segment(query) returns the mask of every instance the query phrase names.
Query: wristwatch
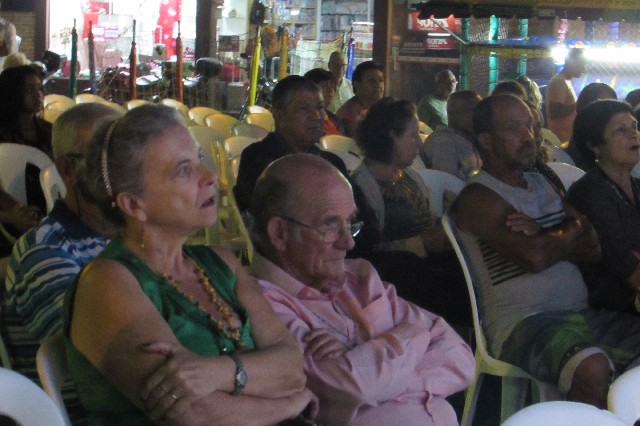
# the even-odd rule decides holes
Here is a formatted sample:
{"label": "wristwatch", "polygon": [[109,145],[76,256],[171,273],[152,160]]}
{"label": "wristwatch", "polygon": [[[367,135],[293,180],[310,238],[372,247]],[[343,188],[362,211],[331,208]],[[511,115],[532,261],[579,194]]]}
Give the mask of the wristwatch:
{"label": "wristwatch", "polygon": [[248,376],[238,355],[235,351],[227,355],[234,361],[236,367],[235,372],[235,386],[234,390],[232,394],[237,395],[241,394],[246,385],[248,380]]}

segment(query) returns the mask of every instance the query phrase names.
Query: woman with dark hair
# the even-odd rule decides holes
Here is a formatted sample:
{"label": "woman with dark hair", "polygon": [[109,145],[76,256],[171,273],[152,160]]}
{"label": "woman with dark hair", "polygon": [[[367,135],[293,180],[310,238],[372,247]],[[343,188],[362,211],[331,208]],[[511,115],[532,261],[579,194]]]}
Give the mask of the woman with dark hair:
{"label": "woman with dark hair", "polygon": [[631,176],[631,170],[640,160],[640,139],[638,135],[637,122],[632,109],[627,103],[614,100],[599,100],[590,104],[577,114],[574,126],[574,134],[588,149],[594,165],[582,178],[573,184],[566,199],[590,220],[599,235],[602,257],[599,263],[579,265],[589,290],[589,303],[594,307],[604,307],[614,310],[638,312],[640,307],[640,180]]}
{"label": "woman with dark hair", "polygon": [[216,176],[201,164],[202,152],[183,123],[183,119],[176,110],[164,106],[148,105],[134,109],[96,133],[79,171],[79,184],[82,191],[101,208],[104,215],[117,229],[117,235],[101,254],[84,269],[69,290],[65,302],[65,339],[70,370],[77,387],[79,399],[89,414],[90,424],[273,424],[300,414],[315,398],[305,386],[302,356],[295,342],[234,255],[218,247],[184,245],[186,237],[217,220]]}
{"label": "woman with dark hair", "polygon": [[430,190],[421,177],[409,167],[419,153],[421,142],[415,105],[409,101],[384,98],[371,107],[359,127],[356,140],[365,155],[363,162],[350,176],[362,196],[355,199],[359,210],[359,218],[366,223],[356,245],[356,253],[372,262],[384,280],[394,283],[400,296],[444,317],[453,324],[470,325],[470,311],[466,289],[460,268],[442,227],[436,221],[430,206]]}
{"label": "woman with dark hair", "polygon": [[39,117],[43,107],[44,95],[41,76],[37,69],[29,65],[25,65],[7,69],[0,73],[0,142],[9,142],[32,146],[39,149],[52,157],[51,136],[52,125]]}

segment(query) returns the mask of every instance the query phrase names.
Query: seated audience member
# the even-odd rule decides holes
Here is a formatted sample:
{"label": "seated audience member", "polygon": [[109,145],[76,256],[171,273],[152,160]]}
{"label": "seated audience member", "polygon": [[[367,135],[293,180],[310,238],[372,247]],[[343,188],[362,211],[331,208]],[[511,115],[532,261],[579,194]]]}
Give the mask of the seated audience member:
{"label": "seated audience member", "polygon": [[275,122],[275,132],[271,133],[264,139],[247,147],[242,152],[234,194],[239,210],[246,211],[250,206],[252,193],[257,179],[262,171],[273,161],[288,154],[297,153],[310,153],[326,159],[347,175],[346,167],[341,159],[334,154],[323,150],[316,146],[323,135],[324,119],[324,106],[321,89],[311,80],[302,76],[292,75],[280,80],[274,89],[272,99],[272,111]]}
{"label": "seated audience member", "polygon": [[[576,128],[574,123],[573,133],[568,145],[567,151],[574,161],[576,166],[586,171],[592,168],[595,164],[593,160],[595,159],[591,151],[587,146],[584,133],[576,134]],[[617,94],[610,86],[604,83],[593,82],[583,88],[576,102],[576,109],[577,114],[594,101],[602,99],[617,99]]]}
{"label": "seated audience member", "polygon": [[419,119],[429,126],[431,129],[436,130],[443,128],[448,125],[447,108],[447,102],[451,94],[455,91],[457,84],[457,80],[454,74],[449,70],[443,70],[435,74],[435,91],[423,97],[418,103],[417,112]]}
{"label": "seated audience member", "polygon": [[310,79],[320,87],[322,91],[325,110],[324,127],[324,135],[337,134],[341,135],[344,134],[344,126],[340,119],[332,112],[328,108],[335,96],[336,91],[335,81],[332,72],[320,68],[316,68],[307,72],[304,76],[305,77]]}
{"label": "seated audience member", "polygon": [[476,93],[472,91],[460,91],[451,94],[447,104],[448,126],[440,130],[434,131],[425,141],[423,148],[426,159],[425,163],[428,168],[444,171],[466,181],[468,175],[481,167],[480,157],[473,143],[472,116],[474,108],[482,98]]}
{"label": "seated audience member", "polygon": [[542,96],[538,84],[534,81],[525,75],[520,75],[515,80],[525,89],[526,93],[526,102],[532,105],[539,110],[542,111],[543,103]]}
{"label": "seated audience member", "polygon": [[566,195],[566,191],[562,182],[555,172],[546,163],[551,161],[555,161],[549,158],[553,153],[553,147],[552,143],[546,140],[542,132],[542,120],[543,120],[541,111],[532,104],[525,102],[529,108],[533,118],[533,131],[537,152],[536,158],[532,167],[526,169],[529,171],[537,172],[545,176],[554,189],[563,197]]}
{"label": "seated audience member", "polygon": [[[2,332],[12,363],[12,368],[39,383],[36,367],[36,353],[42,342],[62,329],[63,317],[62,309],[64,294],[82,268],[102,250],[107,242],[108,227],[98,208],[77,189],[75,174],[78,162],[84,158],[94,129],[103,120],[117,117],[117,113],[109,107],[95,103],[75,106],[58,117],[53,129],[52,143],[56,167],[66,187],[66,198],[57,200],[53,210],[35,227],[21,237],[15,245],[8,268],[4,291],[4,303],[2,307]],[[68,411],[73,420],[80,415],[76,397],[64,393]]]}
{"label": "seated audience member", "polygon": [[335,97],[327,109],[335,113],[343,104],[354,96],[353,89],[351,81],[346,78],[347,64],[347,59],[344,54],[338,51],[333,51],[330,56],[328,63],[328,68],[334,77],[336,89]]}
{"label": "seated audience member", "polygon": [[384,280],[395,283],[400,296],[443,317],[449,322],[459,325],[471,325],[467,288],[456,257],[442,228],[435,218],[430,206],[430,190],[420,176],[410,166],[418,154],[421,144],[415,107],[410,101],[385,98],[373,106],[360,126],[357,142],[365,155],[363,162],[353,173],[351,177],[356,189],[361,193],[363,197],[356,197],[360,217],[365,223],[362,238],[358,239],[355,255],[364,257],[372,262]]}
{"label": "seated audience member", "polygon": [[37,69],[29,65],[24,65],[4,70],[0,75],[0,120],[0,141],[28,145],[39,149],[52,157],[51,137],[52,125],[39,117],[43,107],[44,96],[41,76]]}
{"label": "seated audience member", "polygon": [[359,64],[355,69],[352,75],[353,92],[356,94],[344,104],[336,112],[337,117],[342,120],[345,126],[345,135],[354,138],[359,124],[365,117],[369,108],[384,96],[385,82],[384,78],[383,67],[372,61],[366,61]]}
{"label": "seated audience member", "polygon": [[335,168],[322,159],[308,155],[293,155],[278,160],[267,168],[257,183],[252,206],[254,221],[252,233],[257,249],[252,266],[262,291],[304,351],[304,364],[309,386],[320,398],[319,422],[333,426],[348,425],[457,425],[456,416],[446,397],[467,387],[473,379],[475,362],[470,349],[443,319],[398,297],[393,285],[381,281],[372,265],[361,259],[344,259],[362,225],[353,221],[356,208],[349,183]]}
{"label": "seated audience member", "polygon": [[6,56],[2,65],[2,70],[19,66],[28,65],[32,62],[26,57],[24,53],[20,52],[14,52]]}
{"label": "seated audience member", "polygon": [[635,112],[640,104],[640,89],[637,89],[630,91],[625,98],[625,101],[630,104],[632,108],[633,108]]}
{"label": "seated audience member", "polygon": [[640,307],[640,213],[638,209],[640,194],[640,181],[631,175],[631,170],[640,160],[640,142],[633,110],[628,104],[613,100],[600,100],[592,103],[579,112],[574,123],[574,128],[579,129],[584,141],[597,160],[585,176],[572,185],[567,198],[568,202],[588,218],[598,233],[603,256],[598,264],[579,264],[589,292],[589,302],[592,307],[637,313]]}
{"label": "seated audience member", "polygon": [[101,208],[103,214],[117,229],[117,235],[98,257],[87,266],[68,290],[65,302],[65,340],[69,365],[81,401],[90,416],[90,424],[229,424],[273,424],[300,414],[315,397],[305,387],[301,351],[233,254],[216,247],[183,245],[188,236],[217,220],[216,176],[201,164],[202,152],[183,123],[183,119],[176,110],[165,106],[149,105],[136,108],[97,131],[79,175],[81,186]]}
{"label": "seated audience member", "polygon": [[525,89],[518,81],[514,80],[509,80],[505,81],[501,81],[496,85],[490,95],[509,94],[515,96],[524,101],[526,101],[528,97]]}
{"label": "seated audience member", "polygon": [[640,351],[640,323],[637,317],[623,313],[590,309],[587,304],[587,289],[575,262],[597,261],[601,255],[596,232],[587,218],[565,203],[542,175],[524,171],[535,161],[536,151],[533,129],[533,118],[527,105],[513,96],[489,96],[479,104],[474,114],[474,131],[483,162],[483,169],[473,176],[452,207],[452,215],[459,229],[459,235],[474,271],[483,326],[491,352],[499,358],[520,367],[539,380],[556,383],[568,399],[605,407],[608,388],[613,376],[612,366],[617,373],[632,366]]}

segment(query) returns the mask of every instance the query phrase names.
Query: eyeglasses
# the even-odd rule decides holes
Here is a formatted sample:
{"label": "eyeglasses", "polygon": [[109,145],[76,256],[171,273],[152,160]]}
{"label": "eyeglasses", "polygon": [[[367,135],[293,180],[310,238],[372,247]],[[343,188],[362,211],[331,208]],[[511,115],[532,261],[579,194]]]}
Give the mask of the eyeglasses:
{"label": "eyeglasses", "polygon": [[354,238],[360,233],[364,224],[362,221],[352,223],[344,227],[338,226],[330,226],[326,229],[319,229],[303,223],[291,217],[281,215],[278,217],[295,224],[315,231],[321,235],[324,243],[334,243],[340,239],[344,232],[348,232],[351,237]]}

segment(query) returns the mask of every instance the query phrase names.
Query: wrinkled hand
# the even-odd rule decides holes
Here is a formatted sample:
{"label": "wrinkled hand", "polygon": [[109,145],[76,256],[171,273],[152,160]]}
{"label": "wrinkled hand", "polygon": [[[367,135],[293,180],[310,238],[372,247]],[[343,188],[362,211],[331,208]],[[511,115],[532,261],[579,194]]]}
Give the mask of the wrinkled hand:
{"label": "wrinkled hand", "polygon": [[41,213],[37,207],[17,204],[10,212],[10,218],[6,221],[9,223],[21,232],[25,232],[37,224],[41,217]]}
{"label": "wrinkled hand", "polygon": [[303,338],[303,342],[307,345],[305,352],[312,356],[317,362],[325,359],[332,359],[342,355],[350,349],[347,346],[332,335],[325,329],[320,328],[309,331]]}
{"label": "wrinkled hand", "polygon": [[164,355],[167,359],[156,371],[152,373],[143,385],[140,392],[140,396],[145,408],[151,419],[156,420],[169,416],[174,417],[189,407],[190,403],[217,390],[218,383],[212,375],[212,360],[196,355],[178,345],[164,342],[154,342],[142,347],[146,353]]}
{"label": "wrinkled hand", "polygon": [[506,224],[512,231],[517,232],[521,232],[527,236],[531,236],[536,234],[540,231],[540,227],[535,220],[531,218],[525,214],[520,212],[515,212],[517,213],[512,213],[507,216]]}

